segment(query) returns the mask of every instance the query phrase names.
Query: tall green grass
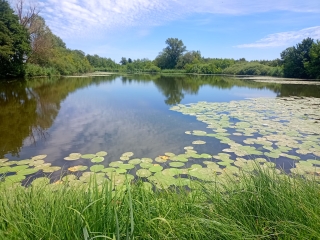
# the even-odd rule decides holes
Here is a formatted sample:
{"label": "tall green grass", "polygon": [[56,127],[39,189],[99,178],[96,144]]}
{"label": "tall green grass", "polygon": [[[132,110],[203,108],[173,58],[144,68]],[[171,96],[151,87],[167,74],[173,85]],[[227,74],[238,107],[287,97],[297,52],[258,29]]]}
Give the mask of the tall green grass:
{"label": "tall green grass", "polygon": [[293,178],[259,169],[255,175],[242,174],[239,181],[232,178],[223,182],[208,183],[193,181],[192,185],[187,188],[183,187],[166,190],[149,190],[140,180],[132,184],[126,183],[124,187],[112,191],[113,187],[109,181],[99,185],[92,181],[89,186],[67,186],[63,184],[49,187],[41,186],[24,188],[20,187],[2,189],[0,196],[0,233],[1,239],[137,239],[308,239],[320,239],[320,186],[315,180],[298,177]]}

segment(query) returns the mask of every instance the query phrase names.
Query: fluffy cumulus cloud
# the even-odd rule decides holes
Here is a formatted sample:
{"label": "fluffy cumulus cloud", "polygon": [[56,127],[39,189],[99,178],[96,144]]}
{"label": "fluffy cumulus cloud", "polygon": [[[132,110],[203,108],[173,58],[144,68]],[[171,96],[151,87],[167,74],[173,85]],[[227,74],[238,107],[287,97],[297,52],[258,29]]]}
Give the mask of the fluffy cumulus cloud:
{"label": "fluffy cumulus cloud", "polygon": [[242,0],[244,1],[232,0],[217,1],[209,0],[186,0],[182,1],[178,0],[85,0],[43,0],[40,2],[41,12],[51,29],[60,36],[66,37],[81,33],[85,35],[89,33],[93,33],[97,34],[115,29],[137,26],[149,27],[164,24],[170,21],[183,18],[185,16],[196,13],[207,13],[239,15],[279,10],[282,11],[307,12],[320,12],[320,7],[319,0],[310,0],[306,1],[296,0],[258,0],[254,1],[250,0]]}
{"label": "fluffy cumulus cloud", "polygon": [[258,48],[275,47],[286,46],[296,42],[299,42],[304,39],[308,37],[315,39],[320,39],[320,26],[316,26],[314,27],[306,28],[301,30],[295,31],[282,32],[273,34],[271,34],[253,43],[237,45],[236,47],[241,48]]}

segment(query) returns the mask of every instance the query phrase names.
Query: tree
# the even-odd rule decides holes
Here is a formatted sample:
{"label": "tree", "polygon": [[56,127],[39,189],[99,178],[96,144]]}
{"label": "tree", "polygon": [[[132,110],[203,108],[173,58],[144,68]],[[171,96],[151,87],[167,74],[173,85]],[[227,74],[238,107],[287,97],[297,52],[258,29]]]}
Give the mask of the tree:
{"label": "tree", "polygon": [[126,58],[124,57],[122,57],[120,61],[121,66],[122,65],[126,65],[128,62]]}
{"label": "tree", "polygon": [[320,42],[318,39],[317,42],[313,44],[310,50],[309,54],[310,60],[306,62],[305,63],[304,65],[308,74],[312,78],[320,79]]}
{"label": "tree", "polygon": [[128,58],[128,63],[132,63],[133,62],[131,58]]}
{"label": "tree", "polygon": [[189,64],[197,60],[200,61],[201,59],[201,55],[200,51],[191,51],[187,52],[183,55],[180,56],[176,65],[176,68],[181,69],[183,69],[187,63],[188,64]]}
{"label": "tree", "polygon": [[30,51],[30,46],[29,37],[27,32],[25,28],[19,24],[18,18],[10,7],[7,1],[3,0],[0,0],[0,77],[13,76],[19,76],[23,75],[24,71],[24,62],[26,57]]}
{"label": "tree", "polygon": [[283,62],[283,69],[284,75],[285,77],[302,78],[309,78],[309,75],[305,67],[305,63],[310,61],[310,58],[309,53],[311,48],[313,44],[313,39],[309,38],[306,38],[300,43],[295,46],[285,49],[281,54],[281,58]]}
{"label": "tree", "polygon": [[166,68],[171,69],[175,68],[178,62],[179,58],[186,50],[186,46],[184,46],[183,42],[177,38],[168,38],[165,42],[167,45],[167,47],[163,49],[163,51],[159,53],[159,54],[155,60],[155,61],[160,68]]}

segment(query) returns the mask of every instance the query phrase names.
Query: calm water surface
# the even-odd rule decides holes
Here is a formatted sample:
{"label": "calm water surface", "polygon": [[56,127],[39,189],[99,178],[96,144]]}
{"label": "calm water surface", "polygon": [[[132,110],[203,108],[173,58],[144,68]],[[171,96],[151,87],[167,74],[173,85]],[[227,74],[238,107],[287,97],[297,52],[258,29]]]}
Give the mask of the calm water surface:
{"label": "calm water surface", "polygon": [[[73,163],[63,160],[69,153],[78,152],[83,154],[92,153],[103,150],[108,152],[105,163],[118,160],[122,153],[130,151],[134,152],[134,158],[149,157],[153,158],[166,152],[184,153],[183,147],[188,146],[195,140],[195,136],[184,134],[189,130],[207,130],[206,124],[196,121],[195,117],[187,116],[169,110],[170,106],[181,103],[192,103],[200,101],[221,102],[256,97],[303,96],[320,97],[320,86],[302,85],[285,85],[270,83],[259,83],[247,80],[217,76],[186,76],[164,77],[149,75],[118,76],[114,75],[106,77],[80,78],[69,78],[46,80],[40,79],[25,83],[16,83],[0,84],[0,158],[19,159],[26,159],[39,154],[47,154],[46,162],[50,162],[54,165],[69,167]],[[206,145],[196,146],[200,151],[216,154],[227,146],[217,140],[209,138]],[[87,164],[89,160],[79,160],[76,164]]]}

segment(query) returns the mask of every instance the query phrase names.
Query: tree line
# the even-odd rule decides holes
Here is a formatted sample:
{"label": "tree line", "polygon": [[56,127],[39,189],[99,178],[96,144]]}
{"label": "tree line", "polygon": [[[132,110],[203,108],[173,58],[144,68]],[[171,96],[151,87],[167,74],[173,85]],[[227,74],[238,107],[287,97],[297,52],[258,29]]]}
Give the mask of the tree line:
{"label": "tree line", "polygon": [[134,59],[123,57],[118,64],[110,58],[101,57],[96,54],[92,55],[86,54],[82,51],[68,49],[62,39],[54,34],[47,25],[34,6],[27,8],[24,4],[24,0],[17,0],[13,10],[6,0],[0,0],[0,77],[5,78],[26,76],[24,77],[81,74],[94,71],[105,71],[139,73],[145,72],[152,73],[170,73],[175,72],[201,74],[224,74],[247,75],[259,75],[298,78],[320,78],[320,41],[307,38],[295,46],[290,47],[281,52],[280,59],[270,60],[260,60],[248,61],[243,58],[237,60],[233,59],[206,58],[202,56],[200,51],[188,51],[182,40],[175,38],[168,38],[165,42],[166,46],[154,60],[144,59]]}

